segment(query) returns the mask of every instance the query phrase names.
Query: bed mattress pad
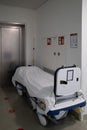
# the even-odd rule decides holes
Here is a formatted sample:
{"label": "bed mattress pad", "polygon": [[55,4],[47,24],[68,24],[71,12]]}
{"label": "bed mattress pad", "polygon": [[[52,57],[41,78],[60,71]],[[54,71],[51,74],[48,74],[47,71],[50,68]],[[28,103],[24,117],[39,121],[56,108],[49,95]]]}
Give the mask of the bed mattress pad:
{"label": "bed mattress pad", "polygon": [[53,93],[54,85],[54,76],[44,71],[38,67],[34,66],[28,67],[30,66],[23,66],[25,67],[21,67],[17,68],[15,73],[13,77],[12,76],[12,81],[14,85],[16,85],[15,82],[16,81],[20,83],[24,86],[25,86],[27,90],[30,95],[30,96],[42,98],[41,97],[49,96]]}

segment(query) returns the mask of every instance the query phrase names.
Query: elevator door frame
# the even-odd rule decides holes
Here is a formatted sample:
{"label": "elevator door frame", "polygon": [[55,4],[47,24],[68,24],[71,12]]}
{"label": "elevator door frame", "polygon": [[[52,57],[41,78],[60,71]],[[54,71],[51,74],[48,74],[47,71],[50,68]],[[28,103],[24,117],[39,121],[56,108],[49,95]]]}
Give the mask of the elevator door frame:
{"label": "elevator door frame", "polygon": [[2,30],[1,29],[4,28],[18,28],[20,32],[19,33],[20,37],[19,35],[19,47],[20,45],[19,50],[19,65],[25,65],[25,43],[24,45],[25,41],[25,25],[21,25],[17,24],[19,25],[15,24],[7,24],[3,23],[5,24],[0,23],[0,48],[1,48],[0,51],[0,87],[1,85],[1,79],[2,71],[1,73],[2,65],[2,43],[3,45],[2,40]]}

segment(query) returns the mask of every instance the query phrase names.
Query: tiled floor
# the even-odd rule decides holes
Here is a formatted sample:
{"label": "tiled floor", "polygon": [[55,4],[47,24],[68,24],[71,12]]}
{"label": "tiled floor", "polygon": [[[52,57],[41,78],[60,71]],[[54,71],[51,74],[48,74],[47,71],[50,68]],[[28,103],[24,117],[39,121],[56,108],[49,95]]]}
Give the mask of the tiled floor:
{"label": "tiled floor", "polygon": [[27,98],[21,97],[19,96],[16,91],[14,87],[10,86],[11,87],[3,87],[1,88],[0,86],[0,130],[75,130],[73,129],[78,130],[87,130],[87,120],[85,120],[82,122],[81,122],[77,120],[73,116],[69,114],[65,119],[59,120],[57,124],[55,124],[50,121],[48,121],[48,125],[45,127],[41,126],[37,117],[35,113],[31,108],[30,104],[29,103],[26,99]]}

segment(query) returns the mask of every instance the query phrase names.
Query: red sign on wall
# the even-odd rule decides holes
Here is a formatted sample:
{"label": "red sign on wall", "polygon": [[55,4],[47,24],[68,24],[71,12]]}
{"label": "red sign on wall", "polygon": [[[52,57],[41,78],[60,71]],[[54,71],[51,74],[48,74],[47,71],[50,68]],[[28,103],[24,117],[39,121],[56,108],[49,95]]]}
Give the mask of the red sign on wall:
{"label": "red sign on wall", "polygon": [[51,45],[52,43],[52,39],[51,38],[47,38],[47,45]]}
{"label": "red sign on wall", "polygon": [[59,36],[58,39],[58,44],[60,45],[64,45],[64,36]]}

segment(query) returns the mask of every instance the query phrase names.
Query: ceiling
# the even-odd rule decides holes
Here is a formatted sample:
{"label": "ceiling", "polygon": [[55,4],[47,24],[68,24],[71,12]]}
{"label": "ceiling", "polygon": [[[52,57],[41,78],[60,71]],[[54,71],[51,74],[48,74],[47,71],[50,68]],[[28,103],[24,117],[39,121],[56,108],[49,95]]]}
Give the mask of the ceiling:
{"label": "ceiling", "polygon": [[2,5],[6,5],[13,6],[26,8],[31,9],[37,9],[46,2],[49,0],[0,0],[0,4]]}

